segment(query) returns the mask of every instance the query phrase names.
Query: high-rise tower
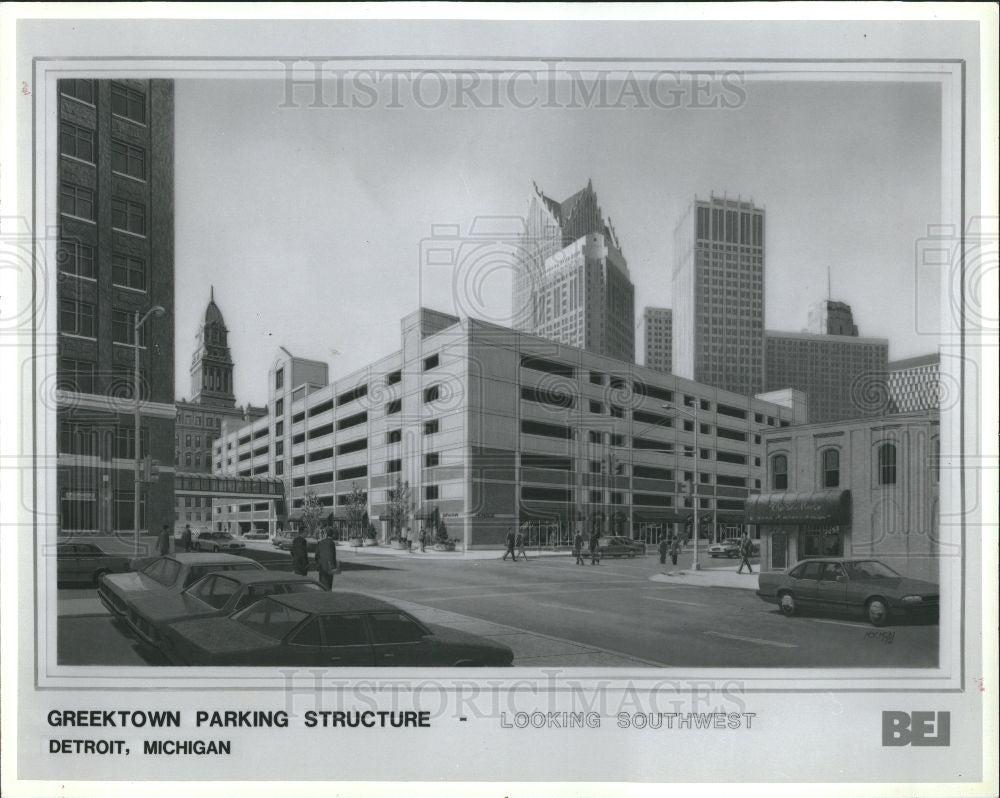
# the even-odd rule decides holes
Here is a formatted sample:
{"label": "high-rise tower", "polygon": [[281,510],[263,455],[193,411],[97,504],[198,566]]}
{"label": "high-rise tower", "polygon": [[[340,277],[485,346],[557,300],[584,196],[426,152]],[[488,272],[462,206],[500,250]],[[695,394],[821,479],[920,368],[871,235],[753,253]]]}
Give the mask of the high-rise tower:
{"label": "high-rise tower", "polygon": [[210,294],[210,300],[206,309],[203,324],[197,335],[198,344],[195,350],[190,371],[192,400],[200,405],[232,408],[235,407],[235,396],[233,392],[233,363],[228,343],[228,332],[221,312],[214,300],[214,285]]}

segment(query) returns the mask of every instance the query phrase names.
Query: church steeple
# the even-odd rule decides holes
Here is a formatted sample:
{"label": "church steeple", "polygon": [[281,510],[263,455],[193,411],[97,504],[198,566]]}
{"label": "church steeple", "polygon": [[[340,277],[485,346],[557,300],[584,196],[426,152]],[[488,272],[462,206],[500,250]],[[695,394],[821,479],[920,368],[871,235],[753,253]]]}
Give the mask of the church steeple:
{"label": "church steeple", "polygon": [[197,344],[190,369],[192,401],[211,406],[235,408],[235,397],[233,391],[233,364],[228,343],[228,332],[221,312],[214,300],[214,285],[210,290],[210,300],[206,309],[203,323],[196,336]]}

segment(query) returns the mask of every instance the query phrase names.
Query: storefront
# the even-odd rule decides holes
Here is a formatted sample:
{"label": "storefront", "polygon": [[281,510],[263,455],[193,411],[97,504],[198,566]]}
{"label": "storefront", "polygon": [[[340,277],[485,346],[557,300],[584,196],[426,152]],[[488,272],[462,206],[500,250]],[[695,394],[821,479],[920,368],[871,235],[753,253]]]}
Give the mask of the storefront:
{"label": "storefront", "polygon": [[761,532],[761,571],[782,571],[801,560],[813,557],[838,557],[851,550],[851,494],[849,490],[831,490],[809,493],[774,493],[751,496],[746,500],[745,523],[757,525]]}

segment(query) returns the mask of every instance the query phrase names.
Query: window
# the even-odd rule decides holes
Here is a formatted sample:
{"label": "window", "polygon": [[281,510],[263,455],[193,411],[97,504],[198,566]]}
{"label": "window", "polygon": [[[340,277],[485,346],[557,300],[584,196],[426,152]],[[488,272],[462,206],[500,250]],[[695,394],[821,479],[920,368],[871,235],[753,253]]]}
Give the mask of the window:
{"label": "window", "polygon": [[340,419],[337,423],[336,427],[338,431],[351,428],[367,422],[367,411],[362,411],[362,412]]}
{"label": "window", "polygon": [[362,615],[329,615],[319,617],[323,628],[326,646],[368,645],[363,619]]}
{"label": "window", "polygon": [[401,613],[377,613],[369,616],[373,644],[394,644],[418,641],[424,637],[424,631],[413,619]]}
{"label": "window", "polygon": [[401,459],[388,460],[386,466],[386,473],[398,473],[402,471],[402,463]]}
{"label": "window", "polygon": [[891,443],[882,443],[878,449],[878,483],[881,485],[896,485],[896,446]]}
{"label": "window", "polygon": [[118,83],[111,84],[112,113],[140,124],[145,124],[146,119],[145,110],[145,94],[139,90],[128,87]]}
{"label": "window", "polygon": [[59,365],[58,388],[62,390],[74,391],[84,393],[95,393],[95,388],[94,374],[95,370],[94,363],[66,358],[60,358]]}
{"label": "window", "polygon": [[91,189],[68,182],[62,182],[60,186],[59,213],[94,222],[94,193]]}
{"label": "window", "polygon": [[401,399],[397,399],[386,403],[385,408],[385,415],[392,415],[401,412]]}
{"label": "window", "polygon": [[283,435],[283,421],[278,421],[275,424],[274,433],[275,437]]}
{"label": "window", "polygon": [[428,403],[440,399],[440,385],[434,385],[424,390],[424,403]]}
{"label": "window", "polygon": [[617,418],[624,418],[624,408],[611,404],[613,405],[609,405],[609,411],[611,416]]}
{"label": "window", "polygon": [[95,103],[96,94],[95,87],[95,81],[88,79],[66,79],[58,81],[58,87],[61,94],[62,94],[92,105]]}
{"label": "window", "polygon": [[437,367],[439,364],[439,354],[435,354],[425,358],[423,362],[423,370],[427,371]]}
{"label": "window", "polygon": [[[135,460],[135,433],[134,426],[121,426],[114,429],[114,447],[113,454],[114,458]],[[144,426],[140,431],[140,457],[146,456],[148,452],[148,430]]]}
{"label": "window", "polygon": [[940,462],[941,458],[940,449],[940,438],[932,438],[931,450],[931,468],[932,480],[934,484],[938,484],[940,479]]}
{"label": "window", "polygon": [[822,454],[823,487],[828,488],[835,488],[839,486],[839,451],[836,449],[825,449]]}
{"label": "window", "polygon": [[145,235],[145,206],[141,203],[119,198],[112,198],[112,226],[117,230],[143,236]]}
{"label": "window", "polygon": [[434,500],[439,498],[439,486],[435,485],[426,485],[424,489],[424,498],[427,500]]}
{"label": "window", "polygon": [[569,427],[528,420],[521,420],[521,433],[557,438],[568,439],[572,439],[573,435],[573,430]]}
{"label": "window", "polygon": [[436,452],[425,454],[424,459],[424,467],[427,468],[438,466],[440,462],[440,454]]}
{"label": "window", "polygon": [[145,180],[146,174],[146,156],[145,149],[113,139],[112,144],[112,169],[116,172],[140,180]]}
{"label": "window", "polygon": [[146,291],[146,265],[144,259],[114,252],[112,262],[112,280],[115,285],[141,291]]}
{"label": "window", "polygon": [[401,371],[397,370],[386,375],[386,384],[389,386],[399,383],[401,380]]}
{"label": "window", "polygon": [[401,429],[396,429],[387,431],[386,436],[386,444],[400,443],[401,439],[402,433]]}
{"label": "window", "polygon": [[[112,338],[113,342],[130,346],[134,346],[136,342],[135,337],[134,315],[126,311],[114,309],[112,312]],[[145,347],[145,327],[139,328],[139,347]]]}
{"label": "window", "polygon": [[602,433],[599,431],[588,431],[588,442],[592,444],[602,444]]}
{"label": "window", "polygon": [[57,255],[57,261],[60,272],[78,277],[96,279],[95,258],[94,248],[72,239],[61,239]]}
{"label": "window", "polygon": [[88,337],[95,337],[96,324],[95,319],[95,309],[94,305],[71,299],[64,299],[59,301],[59,330],[63,333]]}
{"label": "window", "polygon": [[282,367],[276,371],[275,376],[275,390],[280,390],[283,386],[284,371]]}
{"label": "window", "polygon": [[62,155],[70,156],[94,164],[94,131],[65,121],[60,123],[60,151]]}
{"label": "window", "polygon": [[589,400],[589,412],[597,414],[603,414],[604,410],[603,403],[593,400]]}
{"label": "window", "polygon": [[424,435],[430,435],[439,432],[439,420],[435,419],[424,423]]}
{"label": "window", "polygon": [[92,428],[68,422],[61,422],[59,428],[60,434],[58,452],[65,453],[92,456],[97,455],[97,438],[96,431]]}
{"label": "window", "polygon": [[[337,455],[343,455],[367,449],[367,438],[361,438],[354,441],[338,445],[337,450]],[[310,460],[314,460],[314,455],[310,455]]]}
{"label": "window", "polygon": [[556,390],[551,390],[543,388],[537,389],[526,386],[521,387],[521,397],[525,400],[557,407],[568,408],[573,408],[575,405],[574,399],[569,395]]}
{"label": "window", "polygon": [[283,400],[284,399],[280,398],[275,400],[275,416],[283,416]]}
{"label": "window", "polygon": [[788,490],[788,467],[787,456],[779,454],[772,457],[771,462],[771,486],[772,490]]}

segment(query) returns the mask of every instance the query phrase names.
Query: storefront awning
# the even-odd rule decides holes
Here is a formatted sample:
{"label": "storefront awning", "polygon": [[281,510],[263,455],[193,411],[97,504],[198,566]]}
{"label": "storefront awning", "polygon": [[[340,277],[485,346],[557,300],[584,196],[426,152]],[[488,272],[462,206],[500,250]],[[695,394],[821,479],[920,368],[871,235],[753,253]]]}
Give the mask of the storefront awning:
{"label": "storefront awning", "polygon": [[755,524],[777,524],[824,523],[834,525],[849,524],[851,516],[851,498],[849,489],[841,491],[825,491],[810,493],[792,493],[788,492],[752,495],[747,498],[745,508],[745,522]]}

